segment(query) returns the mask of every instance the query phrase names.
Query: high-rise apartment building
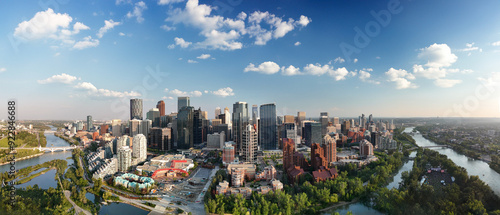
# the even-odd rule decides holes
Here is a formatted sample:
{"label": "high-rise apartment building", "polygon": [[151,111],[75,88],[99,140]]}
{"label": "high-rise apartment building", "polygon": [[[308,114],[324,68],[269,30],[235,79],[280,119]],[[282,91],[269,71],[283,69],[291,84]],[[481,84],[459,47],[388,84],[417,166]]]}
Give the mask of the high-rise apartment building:
{"label": "high-rise apartment building", "polygon": [[136,119],[141,120],[143,119],[143,100],[141,99],[131,99],[130,102],[130,120]]}
{"label": "high-rise apartment building", "polygon": [[127,146],[122,146],[118,151],[118,171],[123,172],[129,171],[128,170],[131,165],[132,153],[131,149]]}
{"label": "high-rise apartment building", "polygon": [[143,134],[139,134],[133,137],[133,157],[138,159],[139,162],[145,161],[147,157],[147,142],[146,138]]}
{"label": "high-rise apartment building", "polygon": [[255,130],[254,126],[250,125],[247,125],[245,129],[242,133],[242,157],[245,162],[250,163],[255,163],[257,159],[257,151],[258,147],[257,138],[257,133]]}
{"label": "high-rise apartment building", "polygon": [[93,128],[93,122],[92,117],[93,116],[89,115],[87,117],[87,131],[91,131]]}
{"label": "high-rise apartment building", "polygon": [[277,125],[276,106],[273,102],[269,104],[265,104],[260,106],[260,115],[259,138],[259,144],[262,150],[273,150],[278,149],[277,130]]}
{"label": "high-rise apartment building", "polygon": [[137,119],[133,119],[129,121],[129,135],[133,137],[134,136],[140,133],[142,133],[142,120]]}

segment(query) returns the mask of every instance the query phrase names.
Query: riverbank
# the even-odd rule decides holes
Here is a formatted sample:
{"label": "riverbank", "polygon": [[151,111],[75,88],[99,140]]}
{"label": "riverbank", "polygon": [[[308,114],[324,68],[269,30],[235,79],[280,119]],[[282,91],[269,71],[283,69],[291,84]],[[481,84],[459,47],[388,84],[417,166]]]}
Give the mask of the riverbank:
{"label": "riverbank", "polygon": [[354,199],[356,200],[353,200],[349,202],[338,202],[330,206],[323,209],[319,210],[319,212],[326,212],[333,209],[343,206],[353,204],[359,202],[359,199]]}
{"label": "riverbank", "polygon": [[75,139],[70,139],[67,137],[63,135],[61,135],[56,132],[55,134],[54,132],[54,136],[55,136],[64,140],[71,145],[79,145],[78,141],[74,140]]}
{"label": "riverbank", "polygon": [[[17,158],[15,159],[16,163],[18,161],[29,159],[40,156],[46,153],[43,152],[38,154],[26,156],[25,157]],[[4,163],[0,163],[0,166],[5,165],[11,163],[9,162],[2,162]]]}

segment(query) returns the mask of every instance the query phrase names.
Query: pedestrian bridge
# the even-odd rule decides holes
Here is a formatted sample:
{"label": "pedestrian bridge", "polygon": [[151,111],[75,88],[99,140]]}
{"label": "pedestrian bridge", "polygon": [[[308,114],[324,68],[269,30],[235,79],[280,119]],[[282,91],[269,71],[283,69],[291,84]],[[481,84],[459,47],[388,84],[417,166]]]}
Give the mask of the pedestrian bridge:
{"label": "pedestrian bridge", "polygon": [[410,148],[410,152],[412,150],[415,150],[419,148],[452,148],[451,146],[447,145],[438,145],[434,146],[422,146]]}

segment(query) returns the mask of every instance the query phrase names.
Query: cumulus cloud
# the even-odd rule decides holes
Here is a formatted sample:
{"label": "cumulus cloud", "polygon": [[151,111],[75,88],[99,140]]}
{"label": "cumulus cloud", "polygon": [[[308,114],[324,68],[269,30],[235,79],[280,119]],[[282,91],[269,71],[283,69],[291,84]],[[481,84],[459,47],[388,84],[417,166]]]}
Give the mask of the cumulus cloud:
{"label": "cumulus cloud", "polygon": [[340,57],[336,57],[338,58],[334,59],[334,63],[344,63],[345,61],[346,60]]}
{"label": "cumulus cloud", "polygon": [[244,69],[244,72],[248,72],[252,71],[253,72],[257,72],[265,74],[274,74],[280,71],[280,67],[277,63],[270,61],[269,61],[261,63],[258,67],[255,67],[255,65],[251,63]]}
{"label": "cumulus cloud", "polygon": [[370,68],[363,69],[358,71],[359,77],[360,80],[364,82],[375,84],[380,84],[380,82],[369,79],[371,78],[371,74],[370,72],[374,70]]}
{"label": "cumulus cloud", "polygon": [[97,47],[99,44],[99,40],[97,39],[92,39],[92,37],[91,36],[87,36],[89,37],[85,37],[82,41],[80,41],[74,44],[73,48],[76,49],[80,49],[78,50],[85,49],[91,47]]}
{"label": "cumulus cloud", "polygon": [[494,42],[490,45],[496,46],[500,46],[500,41],[496,41],[498,42]]}
{"label": "cumulus cloud", "polygon": [[194,60],[188,59],[188,61],[186,62],[191,63],[198,63],[198,62]]}
{"label": "cumulus cloud", "polygon": [[98,33],[96,34],[98,38],[102,38],[105,33],[109,30],[115,28],[113,27],[117,26],[121,24],[121,22],[116,22],[111,19],[110,20],[106,20],[104,21],[105,25],[99,29]]}
{"label": "cumulus cloud", "polygon": [[427,64],[424,66],[437,68],[444,67],[448,67],[455,63],[458,57],[455,54],[451,53],[451,51],[450,47],[446,44],[438,44],[434,43],[428,47],[423,48],[419,54],[418,53],[418,57],[422,59],[427,60]]}
{"label": "cumulus cloud", "polygon": [[72,17],[67,14],[55,13],[50,7],[45,11],[41,11],[36,13],[30,20],[19,23],[14,32],[14,36],[28,40],[31,40],[43,38],[51,38],[55,39],[59,38],[62,33],[62,30],[67,29],[72,21]]}
{"label": "cumulus cloud", "polygon": [[355,63],[359,62],[358,61],[358,59],[356,58],[352,61]]}
{"label": "cumulus cloud", "polygon": [[213,15],[212,11],[216,8],[205,4],[199,4],[199,0],[189,0],[186,4],[185,8],[178,8],[171,10],[166,20],[175,24],[181,23],[187,26],[191,26],[200,30],[199,34],[205,38],[205,40],[194,44],[194,48],[229,50],[234,50],[243,48],[243,44],[239,41],[243,35],[247,35],[255,40],[254,44],[260,45],[264,45],[273,38],[276,39],[283,37],[297,26],[305,27],[311,20],[305,16],[302,15],[298,21],[291,19],[285,20],[270,13],[257,11],[248,15],[244,12],[240,12],[235,19],[225,17],[218,15]]}
{"label": "cumulus cloud", "polygon": [[0,73],[2,73],[8,70],[5,68],[0,68]]}
{"label": "cumulus cloud", "polygon": [[304,67],[304,70],[307,74],[320,76],[330,71],[331,70],[331,66],[326,64],[322,66],[319,64],[309,64]]}
{"label": "cumulus cloud", "polygon": [[[59,83],[70,84],[74,81],[77,80],[77,77],[69,75],[65,73],[63,73],[59,75],[54,75],[46,79],[42,80],[40,80],[36,81],[40,84]],[[5,71],[5,68],[1,68],[0,71],[1,72]],[[3,71],[1,70],[4,69]]]}
{"label": "cumulus cloud", "polygon": [[408,80],[414,80],[415,76],[405,70],[401,69],[397,70],[393,68],[391,68],[385,73],[388,78],[389,81],[397,83],[396,84],[396,89],[398,89],[417,88],[418,86],[413,83],[412,83]]}
{"label": "cumulus cloud", "polygon": [[143,11],[147,9],[147,8],[146,4],[142,1],[135,3],[135,5],[133,11],[128,12],[126,16],[128,17],[126,18],[131,18],[136,17],[136,21],[139,23],[141,23],[145,20],[144,19],[142,16]]}
{"label": "cumulus cloud", "polygon": [[175,43],[175,45],[177,45],[183,48],[186,48],[192,44],[191,42],[187,42],[182,38],[175,37],[174,39]]}
{"label": "cumulus cloud", "polygon": [[288,68],[282,67],[282,75],[289,76],[300,75],[303,73],[301,73],[299,68],[297,68],[292,65],[291,64]]}
{"label": "cumulus cloud", "polygon": [[301,44],[301,42],[298,41],[293,44],[296,46],[302,45]]}
{"label": "cumulus cloud", "polygon": [[209,54],[203,54],[197,57],[199,59],[206,59],[210,58],[211,55]]}
{"label": "cumulus cloud", "polygon": [[234,96],[234,93],[232,88],[228,87],[224,88],[221,88],[216,91],[212,91],[211,93],[213,94],[221,97]]}
{"label": "cumulus cloud", "polygon": [[174,98],[170,96],[166,97],[168,96],[163,96],[162,99],[165,100],[173,100]]}
{"label": "cumulus cloud", "polygon": [[458,80],[444,79],[436,79],[434,82],[435,85],[444,88],[449,88],[454,86],[462,82],[462,80]]}
{"label": "cumulus cloud", "polygon": [[203,93],[201,91],[197,91],[197,90],[189,92],[185,91],[177,90],[179,89],[176,89],[169,91],[169,94],[179,97],[185,96],[194,97],[198,97],[202,96]]}
{"label": "cumulus cloud", "polygon": [[176,3],[182,2],[185,0],[159,0],[158,3],[158,5],[166,5]]}

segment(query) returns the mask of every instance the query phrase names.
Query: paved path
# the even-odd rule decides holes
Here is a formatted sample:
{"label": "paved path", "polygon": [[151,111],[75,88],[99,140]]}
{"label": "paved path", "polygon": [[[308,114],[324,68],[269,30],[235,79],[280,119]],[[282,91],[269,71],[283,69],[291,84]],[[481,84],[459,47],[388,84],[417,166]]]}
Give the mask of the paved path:
{"label": "paved path", "polygon": [[82,212],[87,215],[93,215],[90,212],[85,210],[81,208],[73,202],[70,198],[71,192],[67,190],[64,190],[64,194],[66,198],[72,205],[75,210],[75,214],[80,214],[78,213]]}

